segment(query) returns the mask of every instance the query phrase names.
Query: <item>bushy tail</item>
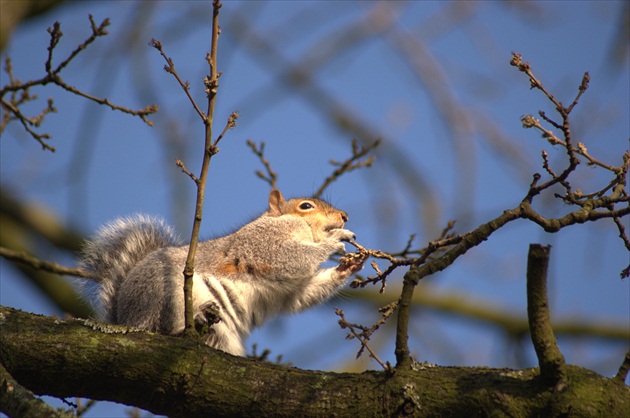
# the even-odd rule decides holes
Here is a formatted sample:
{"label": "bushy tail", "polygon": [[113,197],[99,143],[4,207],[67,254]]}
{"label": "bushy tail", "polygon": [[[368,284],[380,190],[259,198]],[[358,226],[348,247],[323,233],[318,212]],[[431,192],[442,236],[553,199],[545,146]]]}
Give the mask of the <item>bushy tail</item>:
{"label": "bushy tail", "polygon": [[150,253],[161,248],[177,245],[178,240],[172,228],[165,224],[162,219],[143,215],[136,215],[129,217],[116,219],[100,228],[93,238],[87,241],[83,249],[80,266],[93,273],[100,285],[97,300],[95,305],[101,319],[111,323],[115,323],[116,303],[116,294],[120,284],[131,269]]}

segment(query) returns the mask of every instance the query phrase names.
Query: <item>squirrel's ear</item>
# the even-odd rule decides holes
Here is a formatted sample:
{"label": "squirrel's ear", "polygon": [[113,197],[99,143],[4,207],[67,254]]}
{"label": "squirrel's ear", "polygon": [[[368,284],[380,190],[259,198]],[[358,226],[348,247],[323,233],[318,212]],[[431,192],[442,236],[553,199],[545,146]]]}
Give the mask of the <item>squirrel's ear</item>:
{"label": "squirrel's ear", "polygon": [[277,189],[273,189],[270,193],[269,198],[269,214],[273,216],[279,216],[283,213],[282,211],[284,206],[286,202],[281,192]]}

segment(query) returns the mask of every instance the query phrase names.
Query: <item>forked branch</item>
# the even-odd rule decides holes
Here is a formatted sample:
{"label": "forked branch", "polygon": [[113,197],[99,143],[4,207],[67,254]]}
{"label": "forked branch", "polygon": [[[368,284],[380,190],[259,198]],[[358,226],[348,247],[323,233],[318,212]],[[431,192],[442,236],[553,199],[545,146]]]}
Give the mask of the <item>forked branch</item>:
{"label": "forked branch", "polygon": [[337,167],[330,176],[326,178],[322,184],[313,195],[313,197],[319,198],[330,185],[345,173],[364,167],[370,167],[375,159],[374,155],[366,157],[371,151],[378,147],[381,141],[378,139],[368,145],[359,147],[357,139],[353,139],[352,144],[352,155],[342,163],[331,159],[330,164]]}
{"label": "forked branch", "polygon": [[60,75],[61,71],[67,67],[80,52],[84,50],[98,38],[108,34],[106,27],[110,24],[108,19],[104,19],[99,26],[94,21],[93,16],[89,15],[92,34],[80,44],[62,61],[55,67],[53,63],[53,57],[55,49],[58,45],[63,34],[59,22],[55,22],[52,27],[47,29],[51,39],[48,48],[48,55],[44,65],[46,73],[43,77],[23,83],[14,77],[11,61],[7,56],[4,69],[10,82],[0,90],[0,100],[3,110],[2,120],[0,124],[0,134],[10,121],[16,120],[20,122],[28,134],[41,144],[44,150],[56,151],[47,141],[51,138],[49,134],[37,132],[34,128],[38,128],[47,114],[56,111],[52,99],[48,99],[48,106],[41,111],[38,116],[30,117],[26,116],[20,109],[23,104],[37,99],[37,95],[31,93],[30,89],[37,86],[44,86],[48,84],[54,84],[74,94],[121,112],[139,117],[150,126],[154,124],[146,117],[158,111],[158,106],[150,105],[140,110],[135,110],[112,103],[108,98],[100,98],[85,92],[65,82]]}
{"label": "forked branch", "polygon": [[260,142],[260,145],[258,147],[252,140],[248,139],[247,141],[247,145],[258,158],[265,169],[265,173],[258,169],[255,173],[258,177],[270,185],[272,189],[277,189],[277,173],[273,170],[269,161],[264,154],[265,146],[266,146],[265,142]]}

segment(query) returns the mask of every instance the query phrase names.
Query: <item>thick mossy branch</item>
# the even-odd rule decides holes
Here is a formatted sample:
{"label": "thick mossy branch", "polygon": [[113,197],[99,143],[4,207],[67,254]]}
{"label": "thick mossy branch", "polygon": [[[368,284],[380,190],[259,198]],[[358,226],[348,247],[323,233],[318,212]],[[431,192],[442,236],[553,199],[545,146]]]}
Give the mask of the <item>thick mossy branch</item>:
{"label": "thick mossy branch", "polygon": [[361,374],[308,371],[231,356],[189,339],[139,332],[121,332],[121,327],[98,327],[92,322],[80,320],[63,320],[30,314],[0,306],[0,362],[19,384],[40,395],[46,394],[58,397],[84,397],[131,404],[155,413],[175,417],[208,416],[208,410],[215,416],[266,416],[289,417],[331,416],[344,417],[371,416],[429,416],[452,417],[469,416],[472,410],[478,416],[523,416],[541,416],[553,395],[555,416],[589,417],[594,416],[622,416],[630,407],[630,389],[624,384],[579,367],[565,366],[571,384],[564,392],[552,394],[545,382],[537,378],[539,369],[517,370],[478,368],[444,367],[410,362],[410,369],[398,369],[394,375],[384,372],[366,372]]}

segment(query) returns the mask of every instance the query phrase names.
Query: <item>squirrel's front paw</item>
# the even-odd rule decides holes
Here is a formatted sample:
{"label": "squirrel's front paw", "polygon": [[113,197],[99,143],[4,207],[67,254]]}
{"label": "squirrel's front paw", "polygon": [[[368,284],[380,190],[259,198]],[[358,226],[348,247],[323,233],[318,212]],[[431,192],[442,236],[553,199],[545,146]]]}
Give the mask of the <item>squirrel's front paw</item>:
{"label": "squirrel's front paw", "polygon": [[208,328],[217,323],[221,321],[220,310],[219,305],[212,301],[209,301],[205,303],[200,305],[197,312],[194,317],[195,324],[195,328],[200,332],[204,334],[208,332]]}
{"label": "squirrel's front paw", "polygon": [[335,253],[341,254],[345,253],[345,246],[342,241],[349,241],[355,239],[354,233],[346,229],[339,228],[330,230],[326,239],[330,241],[333,246]]}
{"label": "squirrel's front paw", "polygon": [[350,241],[355,239],[356,238],[355,234],[351,231],[346,229],[337,228],[339,229],[332,229],[329,233],[329,237],[337,241]]}
{"label": "squirrel's front paw", "polygon": [[365,261],[367,260],[367,256],[365,254],[355,253],[347,253],[342,257],[341,257],[339,265],[336,269],[340,276],[340,277],[344,279],[361,270]]}

